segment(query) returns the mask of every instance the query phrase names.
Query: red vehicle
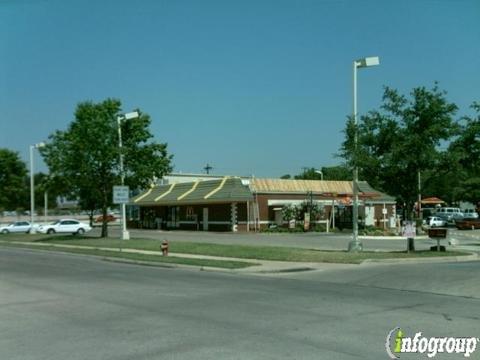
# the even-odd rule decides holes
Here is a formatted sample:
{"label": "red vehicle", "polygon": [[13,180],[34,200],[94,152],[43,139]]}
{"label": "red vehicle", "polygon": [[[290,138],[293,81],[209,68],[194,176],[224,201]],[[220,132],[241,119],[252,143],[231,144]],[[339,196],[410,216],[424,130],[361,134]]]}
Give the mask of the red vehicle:
{"label": "red vehicle", "polygon": [[[107,214],[106,221],[108,222],[112,222],[116,221],[116,217],[113,215],[109,214],[108,216]],[[103,215],[99,216],[95,219],[95,222],[99,223],[103,222]]]}
{"label": "red vehicle", "polygon": [[455,221],[455,226],[456,224],[457,229],[463,230],[467,230],[472,229],[472,230],[476,229],[480,229],[480,219],[478,218],[465,219],[467,218],[464,219]]}

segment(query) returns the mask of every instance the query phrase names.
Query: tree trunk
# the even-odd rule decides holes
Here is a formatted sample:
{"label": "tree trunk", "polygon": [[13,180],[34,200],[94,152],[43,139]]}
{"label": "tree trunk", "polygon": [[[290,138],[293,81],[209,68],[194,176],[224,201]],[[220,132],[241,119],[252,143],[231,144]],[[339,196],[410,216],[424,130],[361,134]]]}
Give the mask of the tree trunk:
{"label": "tree trunk", "polygon": [[94,211],[93,209],[89,211],[89,221],[90,227],[93,227],[93,219]]}
{"label": "tree trunk", "polygon": [[104,238],[108,237],[108,224],[107,213],[107,209],[108,208],[104,207],[102,209],[102,218],[103,216],[102,223],[102,228],[101,237]]}

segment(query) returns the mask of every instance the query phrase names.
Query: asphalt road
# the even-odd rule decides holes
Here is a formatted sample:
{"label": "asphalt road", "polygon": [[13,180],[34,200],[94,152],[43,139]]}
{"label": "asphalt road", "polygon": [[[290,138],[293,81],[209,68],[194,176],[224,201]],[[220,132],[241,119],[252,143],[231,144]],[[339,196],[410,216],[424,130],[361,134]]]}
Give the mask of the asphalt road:
{"label": "asphalt road", "polygon": [[[9,360],[146,359],[386,359],[385,342],[387,332],[399,325],[406,333],[421,331],[427,336],[480,336],[479,262],[445,264],[378,266],[359,266],[353,270],[343,271],[336,270],[267,277],[138,266],[108,262],[84,256],[15,249],[0,249],[0,358]],[[480,358],[480,350],[470,358]]]}

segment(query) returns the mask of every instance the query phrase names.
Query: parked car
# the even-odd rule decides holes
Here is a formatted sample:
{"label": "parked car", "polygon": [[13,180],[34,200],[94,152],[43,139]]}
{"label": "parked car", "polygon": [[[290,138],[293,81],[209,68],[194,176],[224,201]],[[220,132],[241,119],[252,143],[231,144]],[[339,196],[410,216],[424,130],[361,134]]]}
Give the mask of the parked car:
{"label": "parked car", "polygon": [[460,219],[455,221],[455,226],[458,228],[456,229],[465,230],[469,230],[480,229],[480,218],[475,218],[477,219]]}
{"label": "parked car", "polygon": [[37,231],[41,233],[51,234],[58,233],[63,233],[82,234],[91,230],[92,228],[88,224],[80,222],[80,221],[72,219],[62,219],[49,224],[40,226]]}
{"label": "parked car", "polygon": [[439,217],[447,221],[447,223],[452,223],[452,224],[457,220],[463,219],[464,215],[460,209],[461,208],[448,207],[438,208],[435,214],[435,216]]}
{"label": "parked car", "polygon": [[[0,233],[4,234],[13,233],[27,233],[30,231],[31,227],[31,223],[27,221],[16,221],[4,226],[0,226]],[[37,226],[36,224],[35,227]]]}
{"label": "parked car", "polygon": [[[108,222],[112,222],[116,221],[116,217],[114,215],[110,214],[108,216],[107,214],[106,221]],[[96,223],[100,223],[103,222],[103,215],[99,215],[95,220]]]}
{"label": "parked car", "polygon": [[479,218],[479,214],[477,213],[475,209],[467,209],[463,210],[464,219],[475,219]]}
{"label": "parked car", "polygon": [[426,219],[425,224],[432,228],[435,227],[442,227],[447,225],[447,221],[442,218],[435,216],[431,216]]}

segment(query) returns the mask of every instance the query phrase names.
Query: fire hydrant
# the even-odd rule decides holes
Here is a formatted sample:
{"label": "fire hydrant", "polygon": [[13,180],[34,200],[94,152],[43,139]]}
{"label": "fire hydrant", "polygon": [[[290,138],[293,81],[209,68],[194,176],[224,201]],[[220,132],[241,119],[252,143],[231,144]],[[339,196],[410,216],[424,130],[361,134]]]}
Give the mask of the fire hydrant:
{"label": "fire hydrant", "polygon": [[165,239],[164,239],[161,245],[161,249],[163,257],[164,256],[168,256],[168,252],[169,246],[168,241]]}

